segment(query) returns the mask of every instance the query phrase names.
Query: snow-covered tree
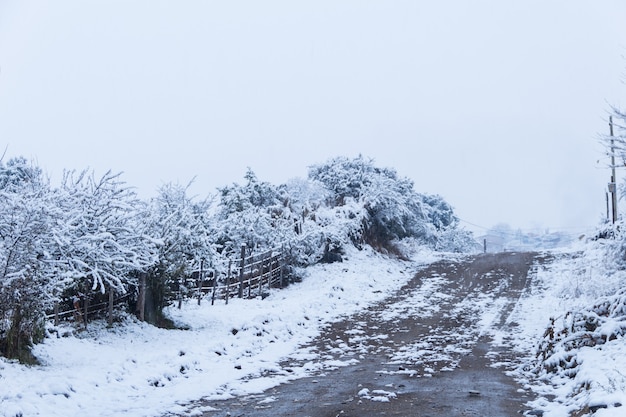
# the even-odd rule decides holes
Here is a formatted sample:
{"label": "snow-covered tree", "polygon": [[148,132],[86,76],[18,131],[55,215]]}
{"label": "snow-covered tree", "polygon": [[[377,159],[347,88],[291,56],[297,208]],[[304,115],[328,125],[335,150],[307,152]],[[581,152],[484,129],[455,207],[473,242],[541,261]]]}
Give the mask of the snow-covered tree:
{"label": "snow-covered tree", "polygon": [[48,184],[43,178],[41,170],[30,164],[23,158],[16,158],[8,161],[5,167],[0,161],[0,351],[5,356],[28,360],[29,346],[43,336],[43,322],[45,310],[52,303],[52,293],[56,284],[48,270],[49,248],[51,240],[51,223],[55,216]]}
{"label": "snow-covered tree", "polygon": [[434,247],[440,243],[444,233],[447,240],[451,241],[451,229],[460,235],[453,237],[455,241],[469,240],[469,233],[456,230],[458,222],[451,206],[440,197],[416,193],[412,180],[398,176],[394,169],[375,167],[373,160],[359,156],[353,159],[338,157],[312,167],[309,172],[309,178],[324,185],[330,191],[335,206],[340,207],[348,202],[354,202],[364,210],[350,210],[349,219],[352,223],[352,234],[356,233],[359,237],[352,241],[358,245],[360,239],[378,249],[395,251],[394,242],[406,238],[412,238]]}
{"label": "snow-covered tree", "polygon": [[225,253],[238,253],[238,248],[245,244],[249,251],[259,248],[269,249],[280,245],[294,233],[294,218],[278,188],[266,182],[259,181],[253,171],[249,169],[245,176],[246,183],[242,185],[236,184],[219,189],[220,199],[216,220],[218,231],[218,241],[222,246]]}
{"label": "snow-covered tree", "polygon": [[422,194],[422,199],[425,205],[426,211],[426,215],[429,221],[429,223],[433,225],[435,229],[439,231],[458,226],[459,219],[455,214],[452,206],[439,195],[432,195]]}
{"label": "snow-covered tree", "polygon": [[54,255],[60,265],[59,269],[65,278],[73,280],[75,286],[82,291],[103,293],[111,289],[123,294],[136,283],[136,277],[133,272],[145,270],[155,263],[156,243],[147,233],[141,215],[141,203],[131,189],[120,179],[120,175],[108,172],[98,179],[92,172],[85,171],[79,172],[69,171],[65,173],[61,187],[57,192],[57,204],[63,212],[63,217],[54,225],[54,234],[56,246]]}
{"label": "snow-covered tree", "polygon": [[368,193],[368,189],[377,178],[384,177],[395,179],[397,176],[395,171],[385,168],[381,168],[375,167],[372,159],[367,159],[360,155],[353,159],[345,157],[338,157],[330,159],[324,163],[311,166],[309,170],[309,178],[319,182],[325,186],[332,194],[335,201],[335,205],[342,205],[346,198],[352,198],[358,201],[362,198],[364,194]]}
{"label": "snow-covered tree", "polygon": [[295,178],[290,180],[279,188],[285,207],[291,212],[293,229],[287,229],[283,240],[285,244],[284,248],[291,264],[299,266],[311,265],[319,261],[323,256],[328,241],[339,240],[337,233],[341,228],[334,231],[325,230],[325,226],[336,223],[332,220],[338,217],[328,205],[331,194],[322,184],[307,179]]}
{"label": "snow-covered tree", "polygon": [[322,184],[333,194],[335,206],[341,206],[352,199],[366,210],[356,211],[361,217],[352,216],[353,222],[358,223],[362,231],[360,238],[375,247],[386,248],[392,240],[410,236],[416,233],[425,220],[421,199],[418,194],[413,191],[413,182],[406,178],[399,178],[394,170],[385,168],[379,168],[374,165],[373,160],[360,156],[354,159],[343,157],[334,158],[325,163],[313,166],[309,172],[309,178]]}
{"label": "snow-covered tree", "polygon": [[328,205],[331,200],[332,194],[326,187],[319,182],[300,178],[295,178],[290,180],[284,185],[278,188],[281,194],[281,198],[296,218],[297,222],[302,223],[313,218],[313,215],[320,207]]}
{"label": "snow-covered tree", "polygon": [[45,178],[44,179],[42,169],[28,162],[25,157],[16,157],[7,161],[5,166],[0,159],[0,190],[7,192],[17,192],[29,189],[31,190],[49,187]]}
{"label": "snow-covered tree", "polygon": [[159,242],[157,256],[158,260],[149,270],[147,277],[148,296],[151,301],[146,312],[146,319],[151,322],[158,323],[163,319],[162,312],[175,295],[171,292],[173,288],[184,289],[184,279],[192,274],[192,270],[198,261],[205,260],[207,267],[216,260],[218,255],[214,242],[214,232],[211,227],[208,215],[209,200],[195,201],[187,195],[188,188],[178,184],[168,183],[160,188],[156,197],[150,201],[145,219],[150,235]]}
{"label": "snow-covered tree", "polygon": [[459,225],[459,219],[455,214],[452,206],[439,195],[434,195],[422,194],[423,206],[428,220],[423,226],[422,241],[432,246],[435,250],[449,252],[472,252],[477,250],[477,243],[472,233],[458,227]]}
{"label": "snow-covered tree", "polygon": [[365,236],[367,241],[385,248],[391,241],[408,237],[420,236],[426,233],[425,227],[427,220],[422,197],[413,190],[413,182],[407,178],[398,178],[394,170],[382,170],[374,175],[369,186],[363,194],[361,199],[369,215]]}

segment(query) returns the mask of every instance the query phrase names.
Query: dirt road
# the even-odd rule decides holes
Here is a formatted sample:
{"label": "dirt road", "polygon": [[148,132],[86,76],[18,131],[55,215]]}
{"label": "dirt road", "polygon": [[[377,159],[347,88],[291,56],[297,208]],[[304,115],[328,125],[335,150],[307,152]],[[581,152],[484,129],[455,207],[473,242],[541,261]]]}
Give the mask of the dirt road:
{"label": "dirt road", "polygon": [[[479,255],[462,260],[438,262],[421,271],[393,296],[361,313],[334,324],[325,330],[311,347],[325,364],[324,370],[313,376],[279,386],[262,394],[223,401],[207,401],[203,403],[216,409],[203,413],[205,417],[242,416],[305,416],[314,417],[357,416],[361,417],[386,415],[432,417],[476,416],[489,417],[518,416],[524,413],[541,414],[523,406],[531,398],[505,373],[506,367],[492,365],[496,363],[514,363],[515,359],[504,337],[494,343],[492,334],[500,334],[516,324],[509,320],[509,315],[530,281],[529,272],[533,264],[542,259],[535,253],[503,253]],[[290,367],[303,365],[295,361],[286,361],[282,367],[288,372]]]}

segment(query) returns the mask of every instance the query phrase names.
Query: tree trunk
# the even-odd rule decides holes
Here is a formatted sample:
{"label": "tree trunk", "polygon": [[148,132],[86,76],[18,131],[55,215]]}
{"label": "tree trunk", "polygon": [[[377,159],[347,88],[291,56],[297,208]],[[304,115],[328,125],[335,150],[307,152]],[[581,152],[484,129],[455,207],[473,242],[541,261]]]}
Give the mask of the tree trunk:
{"label": "tree trunk", "polygon": [[11,326],[7,333],[6,343],[4,355],[10,359],[15,359],[19,358],[21,349],[21,338],[22,340],[21,330],[22,314],[19,306],[14,310],[11,322]]}

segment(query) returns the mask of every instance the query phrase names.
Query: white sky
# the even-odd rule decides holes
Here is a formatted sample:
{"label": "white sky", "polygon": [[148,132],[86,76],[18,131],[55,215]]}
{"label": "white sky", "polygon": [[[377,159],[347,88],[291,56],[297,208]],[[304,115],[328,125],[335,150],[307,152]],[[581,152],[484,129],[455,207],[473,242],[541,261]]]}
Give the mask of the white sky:
{"label": "white sky", "polygon": [[233,1],[83,0],[27,1],[0,0],[0,147],[8,146],[7,157],[22,155],[37,161],[55,180],[64,168],[124,171],[124,179],[147,198],[164,182],[197,180],[191,191],[204,196],[231,182],[242,182],[246,167],[251,167],[260,179],[277,184],[306,174],[308,166],[340,155],[352,157],[362,154],[414,180],[417,191],[441,194],[454,206],[462,220],[487,227],[502,221],[523,229],[539,226],[577,231],[595,225],[605,212],[605,191],[609,173],[597,136],[607,132],[608,105],[626,105],[626,4],[623,0],[523,1],[478,0],[414,1]]}

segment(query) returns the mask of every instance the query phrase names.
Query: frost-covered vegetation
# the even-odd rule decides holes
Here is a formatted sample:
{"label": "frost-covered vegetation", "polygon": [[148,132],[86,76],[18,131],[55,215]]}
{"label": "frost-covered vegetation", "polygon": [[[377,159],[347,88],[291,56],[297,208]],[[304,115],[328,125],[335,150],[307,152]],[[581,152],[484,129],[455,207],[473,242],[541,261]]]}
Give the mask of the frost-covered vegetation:
{"label": "frost-covered vegetation", "polygon": [[320,262],[338,261],[347,247],[369,245],[379,251],[402,256],[401,245],[408,239],[438,250],[455,252],[471,250],[475,244],[470,234],[460,228],[452,207],[440,197],[416,192],[410,179],[400,177],[393,169],[375,167],[372,160],[361,157],[353,159],[339,157],[311,167],[308,179],[294,179],[286,184],[274,185],[259,180],[251,169],[245,174],[244,183],[221,187],[216,194],[200,200],[187,196],[187,187],[176,184],[165,184],[149,202],[140,200],[119,174],[107,173],[100,177],[89,171],[67,171],[59,187],[52,187],[40,168],[20,157],[0,162],[0,351],[5,356],[28,360],[29,346],[43,337],[44,317],[56,303],[71,307],[78,298],[105,303],[109,294],[127,294],[131,313],[140,278],[145,279],[146,290],[151,296],[152,315],[148,319],[155,323],[163,321],[162,310],[172,301],[172,293],[190,273],[200,259],[215,269],[221,268],[245,246],[249,252],[279,247],[286,251],[291,266],[304,267]]}
{"label": "frost-covered vegetation", "polygon": [[624,336],[626,332],[626,275],[624,260],[626,236],[616,228],[612,239],[597,239],[586,243],[580,252],[562,254],[541,273],[543,285],[548,286],[550,295],[543,302],[551,305],[551,318],[546,314],[540,322],[546,323],[545,331],[536,335],[537,344],[534,350],[534,356],[524,367],[541,398],[535,401],[535,405],[546,410],[546,416],[574,415],[581,416],[595,412],[599,415],[622,415],[626,397],[626,376],[623,372],[626,358],[624,346]]}
{"label": "frost-covered vegetation", "polygon": [[553,411],[545,415],[587,415],[592,412],[602,416],[622,415],[626,397],[626,376],[623,371],[626,362],[626,350],[624,340],[626,329],[626,235],[623,231],[625,225],[621,224],[611,229],[611,238],[599,238],[586,243],[582,252],[564,255],[556,262],[548,267],[546,273],[554,277],[554,315],[549,318],[549,323],[537,346],[535,359],[527,365],[527,370],[534,380],[542,383],[535,390],[545,398],[555,398],[548,403],[543,398],[536,401],[537,406]]}
{"label": "frost-covered vegetation", "polygon": [[[535,359],[526,369],[538,380],[546,384],[537,391],[554,398],[553,403],[561,405],[557,413],[564,411],[572,415],[580,416],[594,413],[599,416],[623,415],[626,402],[626,376],[623,371],[626,361],[624,338],[626,334],[626,223],[621,219],[615,224],[608,224],[598,232],[597,236],[586,244],[581,252],[559,260],[549,267],[552,275],[557,276],[556,295],[562,309],[552,317],[539,343]],[[626,161],[626,115],[616,110],[616,136],[612,137],[620,158]]]}

